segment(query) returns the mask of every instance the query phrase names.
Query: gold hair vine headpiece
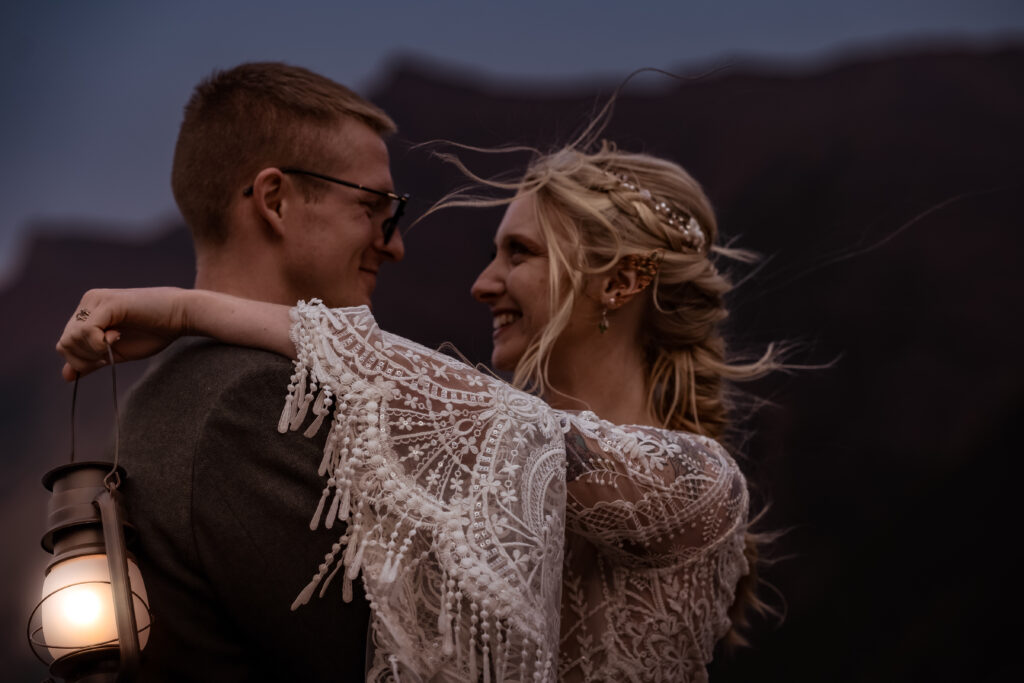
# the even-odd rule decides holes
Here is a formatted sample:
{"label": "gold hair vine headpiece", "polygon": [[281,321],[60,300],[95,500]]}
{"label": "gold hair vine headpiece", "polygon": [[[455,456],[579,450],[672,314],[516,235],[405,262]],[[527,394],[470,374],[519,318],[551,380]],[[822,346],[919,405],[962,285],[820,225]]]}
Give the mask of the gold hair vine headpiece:
{"label": "gold hair vine headpiece", "polygon": [[646,189],[640,187],[624,175],[616,173],[610,173],[619,183],[623,187],[631,191],[636,192],[651,205],[654,211],[661,214],[668,225],[677,229],[682,235],[685,245],[698,252],[703,251],[706,241],[705,235],[698,221],[691,215],[678,213],[671,208],[666,202],[658,200]]}

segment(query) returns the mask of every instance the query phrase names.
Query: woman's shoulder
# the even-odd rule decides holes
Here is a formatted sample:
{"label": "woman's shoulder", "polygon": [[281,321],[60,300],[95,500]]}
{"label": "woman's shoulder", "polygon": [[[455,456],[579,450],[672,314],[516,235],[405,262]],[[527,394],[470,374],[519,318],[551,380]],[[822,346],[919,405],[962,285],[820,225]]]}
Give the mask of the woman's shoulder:
{"label": "woman's shoulder", "polygon": [[619,562],[663,569],[692,563],[741,531],[747,521],[748,495],[745,477],[725,448],[714,439],[690,432],[673,430],[647,425],[615,424],[587,411],[578,412],[558,411],[565,439],[569,504],[580,509],[568,522],[572,531],[594,540]]}
{"label": "woman's shoulder", "polygon": [[724,493],[731,499],[746,499],[747,484],[744,474],[726,448],[715,439],[691,432],[667,429],[649,425],[617,424],[601,418],[589,411],[558,411],[565,438],[565,446],[571,471],[576,460],[583,459],[591,463],[604,459],[616,463],[614,469],[630,472],[634,482],[646,482],[660,489],[666,487],[690,501]]}
{"label": "woman's shoulder", "polygon": [[727,459],[731,463],[732,459],[727,450],[721,443],[711,437],[687,431],[675,430],[649,425],[613,423],[600,417],[590,410],[578,411],[559,410],[558,413],[565,433],[576,432],[585,437],[598,439],[604,447],[627,447],[630,451],[640,447],[649,450],[653,448],[670,453],[703,452],[713,456]]}

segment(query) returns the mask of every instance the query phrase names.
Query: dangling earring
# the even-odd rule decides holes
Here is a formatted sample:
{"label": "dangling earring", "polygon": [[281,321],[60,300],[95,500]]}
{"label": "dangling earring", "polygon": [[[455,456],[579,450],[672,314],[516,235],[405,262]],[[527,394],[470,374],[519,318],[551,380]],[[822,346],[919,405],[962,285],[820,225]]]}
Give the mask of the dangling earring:
{"label": "dangling earring", "polygon": [[604,306],[602,310],[601,317],[598,327],[600,333],[605,333],[609,327],[609,323],[607,315],[608,311],[608,306],[614,306],[615,298],[613,297],[609,299],[608,305]]}

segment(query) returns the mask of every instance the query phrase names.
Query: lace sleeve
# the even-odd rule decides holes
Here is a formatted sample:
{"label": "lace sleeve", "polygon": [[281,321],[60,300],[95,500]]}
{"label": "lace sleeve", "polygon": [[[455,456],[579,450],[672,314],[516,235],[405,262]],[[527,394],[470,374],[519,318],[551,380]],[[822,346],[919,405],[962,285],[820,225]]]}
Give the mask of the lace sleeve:
{"label": "lace sleeve", "polygon": [[567,528],[600,548],[605,555],[624,564],[647,566],[667,566],[688,562],[705,555],[713,547],[746,523],[748,499],[745,478],[727,452],[716,441],[692,434],[636,426],[620,427],[599,419],[592,412],[562,414],[567,462]]}
{"label": "lace sleeve", "polygon": [[315,417],[307,436],[330,424],[319,472],[326,481],[310,527],[345,522],[344,530],[292,607],[305,603],[319,587],[321,595],[337,572],[343,571],[345,598],[350,594],[350,582],[361,572],[373,615],[374,661],[367,680],[508,680],[553,680],[556,650],[565,499],[563,439],[557,418],[544,403],[462,363],[410,341],[381,331],[367,308],[329,309],[315,302],[294,308],[292,336],[298,357],[278,429],[298,429],[310,410]]}
{"label": "lace sleeve", "polygon": [[580,681],[655,680],[707,683],[707,667],[717,642],[731,626],[728,613],[739,577],[749,569],[742,549],[747,510],[747,493],[744,477],[724,449],[715,441],[691,434],[648,427],[614,425],[586,412],[562,415],[567,459],[567,529],[563,583],[559,679],[568,683]]}

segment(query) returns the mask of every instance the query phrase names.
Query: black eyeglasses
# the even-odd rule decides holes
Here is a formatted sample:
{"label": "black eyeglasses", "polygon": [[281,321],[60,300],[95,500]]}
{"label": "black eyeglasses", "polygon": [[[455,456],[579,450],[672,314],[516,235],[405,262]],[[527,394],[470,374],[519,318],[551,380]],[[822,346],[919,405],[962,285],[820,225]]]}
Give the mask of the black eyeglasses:
{"label": "black eyeglasses", "polygon": [[[385,244],[389,242],[397,227],[398,222],[404,212],[405,206],[409,198],[408,194],[399,195],[393,192],[373,189],[354,183],[317,173],[294,168],[280,168],[282,173],[296,175],[303,175],[374,194],[389,199],[390,203],[387,212],[389,216],[382,224],[383,240]],[[243,190],[243,196],[251,196],[254,188],[250,186]]]}

